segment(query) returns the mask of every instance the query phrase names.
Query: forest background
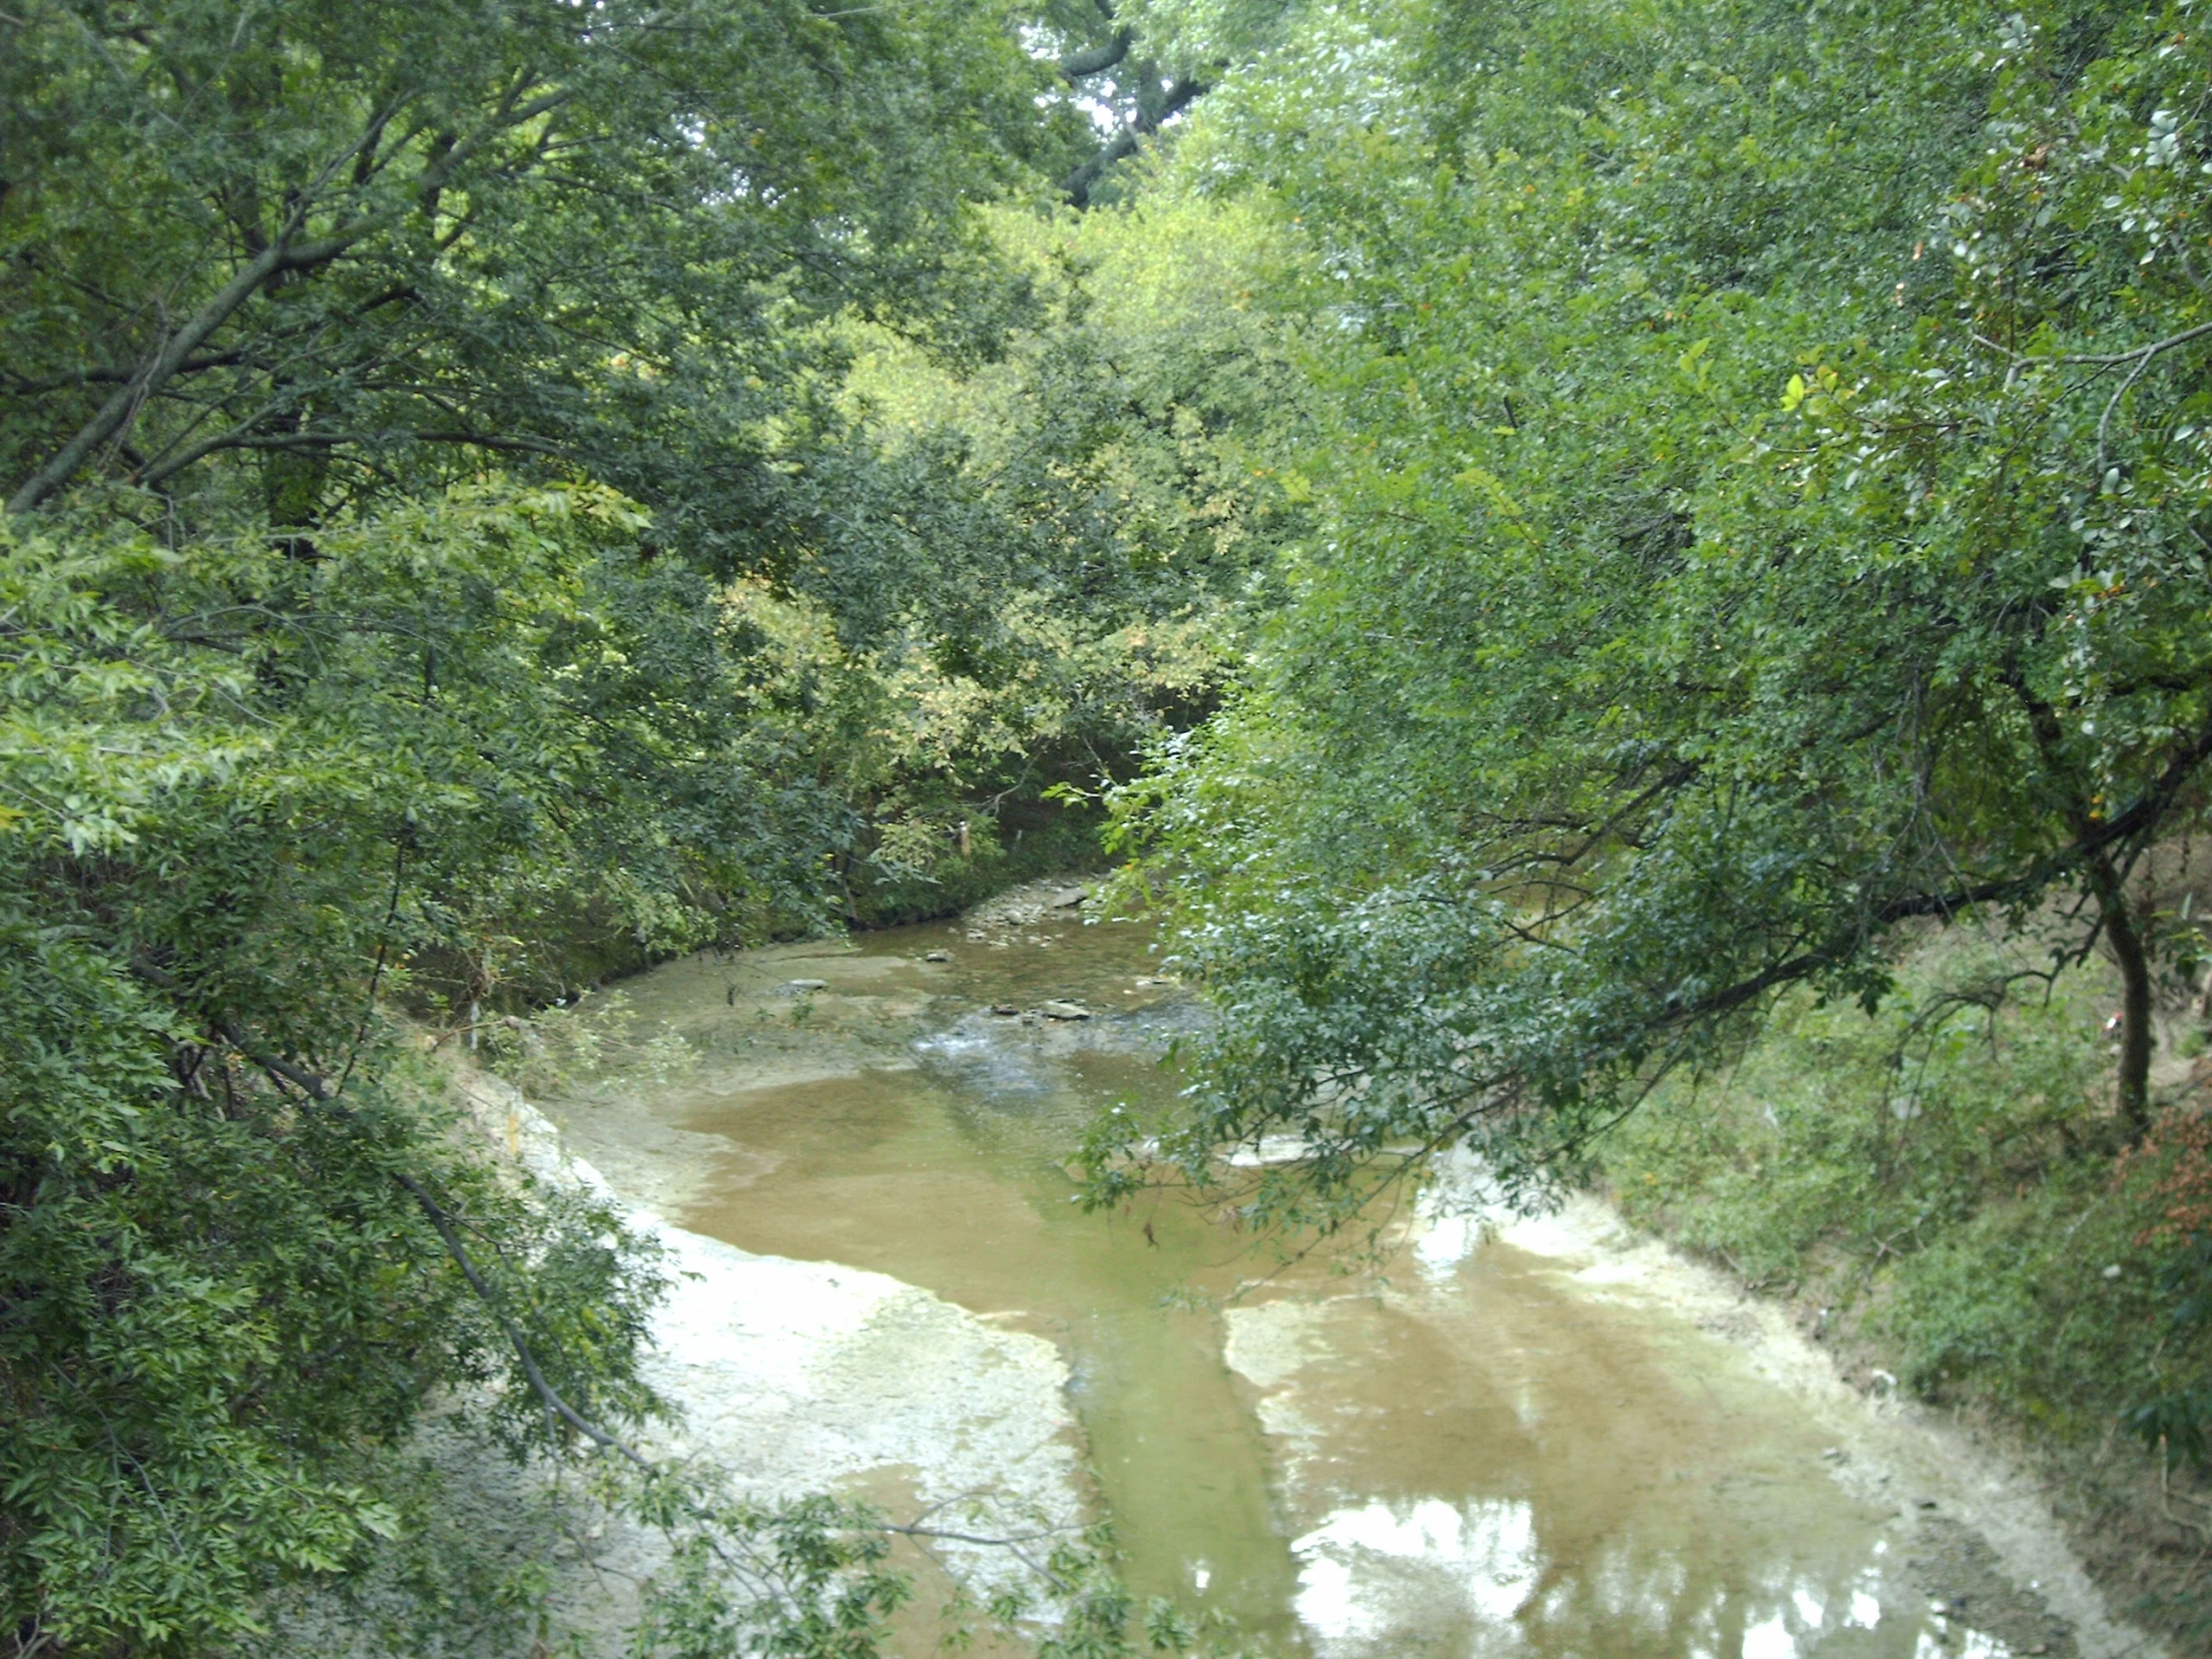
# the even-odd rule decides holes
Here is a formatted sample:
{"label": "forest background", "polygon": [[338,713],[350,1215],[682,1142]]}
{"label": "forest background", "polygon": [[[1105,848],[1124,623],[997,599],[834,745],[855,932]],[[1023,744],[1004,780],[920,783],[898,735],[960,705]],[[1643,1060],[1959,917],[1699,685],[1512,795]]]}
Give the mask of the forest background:
{"label": "forest background", "polygon": [[[868,1652],[899,1593],[867,1513],[835,1502],[757,1512],[624,1453],[657,1406],[635,1372],[657,1281],[649,1251],[604,1211],[517,1183],[460,1135],[423,1031],[455,1043],[671,952],[946,911],[1021,873],[1125,856],[1130,900],[1163,903],[1219,1013],[1185,1114],[1151,1146],[1104,1131],[1087,1151],[1098,1204],[1161,1181],[1222,1197],[1227,1149],[1292,1132],[1307,1151],[1233,1196],[1261,1232],[1361,1237],[1377,1190],[1466,1146],[1525,1199],[1579,1179],[1810,1308],[1928,1396],[1981,1401],[2059,1444],[2134,1432],[2164,1474],[2206,1456],[2212,1142],[2192,1060],[2203,1042],[2195,832],[2212,739],[2210,57],[2191,7],[1373,0],[1357,5],[598,4],[38,0],[0,15],[0,633],[6,641],[0,732],[0,1640],[28,1653],[222,1653],[259,1640],[276,1597],[405,1561],[436,1629],[435,1485],[408,1445],[427,1400],[473,1390],[487,1444],[576,1466],[680,1543],[640,1652]],[[2167,1480],[2145,1588],[2177,1631],[2207,1618],[2186,1564],[2208,1520]],[[1086,1587],[1046,1648],[1106,1654],[1148,1638],[1094,1555],[1062,1563]],[[507,1636],[539,1640],[520,1581]]]}

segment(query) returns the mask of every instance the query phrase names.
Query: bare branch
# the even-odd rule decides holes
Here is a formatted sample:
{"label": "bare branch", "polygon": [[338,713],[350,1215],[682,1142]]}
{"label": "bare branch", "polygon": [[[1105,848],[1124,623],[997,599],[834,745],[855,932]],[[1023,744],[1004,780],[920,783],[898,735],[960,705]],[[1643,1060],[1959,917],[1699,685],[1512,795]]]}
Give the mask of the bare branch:
{"label": "bare branch", "polygon": [[2112,367],[2144,361],[2194,340],[2212,333],[2212,322],[2206,322],[2149,343],[2122,352],[2098,354],[2071,353],[2042,356],[2017,352],[1977,332],[1971,336],[1975,343],[2003,356],[2015,366],[2036,367],[2062,364],[2068,365]]}

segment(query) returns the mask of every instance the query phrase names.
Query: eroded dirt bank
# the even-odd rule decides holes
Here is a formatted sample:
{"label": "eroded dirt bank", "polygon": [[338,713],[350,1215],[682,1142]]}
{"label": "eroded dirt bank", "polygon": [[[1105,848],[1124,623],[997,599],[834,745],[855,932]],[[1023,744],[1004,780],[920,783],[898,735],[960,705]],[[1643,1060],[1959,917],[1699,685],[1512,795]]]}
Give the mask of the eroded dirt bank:
{"label": "eroded dirt bank", "polygon": [[1600,1200],[1578,1195],[1549,1217],[1523,1218],[1480,1204],[1479,1179],[1464,1171],[1430,1203],[1434,1218],[1417,1250],[1447,1255],[1463,1237],[1515,1250],[1589,1300],[1659,1311],[1697,1331],[1795,1401],[1823,1431],[1822,1459],[1836,1483],[1903,1524],[1902,1580],[2011,1652],[2108,1656],[2160,1654],[2164,1648],[2115,1615],[2068,1542],[2037,1476],[1975,1440],[1952,1416],[1903,1397],[1891,1386],[1865,1391],[1845,1380],[1831,1351],[1807,1339],[1782,1305],[1746,1293],[1736,1281],[1627,1226]]}

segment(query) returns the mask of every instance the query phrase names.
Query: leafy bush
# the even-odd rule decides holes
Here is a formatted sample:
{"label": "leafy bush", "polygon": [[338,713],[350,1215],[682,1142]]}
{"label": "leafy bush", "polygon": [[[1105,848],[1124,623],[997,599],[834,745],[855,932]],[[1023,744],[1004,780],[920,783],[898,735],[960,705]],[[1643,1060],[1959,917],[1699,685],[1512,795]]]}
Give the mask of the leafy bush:
{"label": "leafy bush", "polygon": [[1976,1208],[1985,1192],[2034,1182],[2089,1131],[2090,1101],[2109,1058],[2097,1046],[2085,988],[2069,982],[2047,996],[2031,981],[2024,997],[1998,960],[1944,954],[1941,962],[1919,965],[1876,1014],[1801,992],[1784,1001],[1761,1037],[1725,1068],[1672,1080],[1612,1138],[1604,1157],[1632,1214],[1649,1217],[1659,1203],[1695,1201],[1677,1220],[1686,1242],[1728,1256],[1751,1278],[1800,1279],[1813,1270],[1813,1255],[1831,1245],[1872,1263],[1912,1253]]}
{"label": "leafy bush", "polygon": [[166,545],[126,527],[0,519],[0,1626],[18,1646],[185,1654],[253,1638],[280,1585],[355,1571],[408,1518],[414,1479],[397,1455],[429,1397],[473,1394],[472,1429],[518,1456],[565,1454],[588,1424],[634,1425],[658,1409],[635,1370],[658,1280],[652,1252],[600,1207],[496,1171],[446,1106],[444,1084],[382,1025],[379,996],[423,990],[426,962],[484,963],[495,940],[541,950],[535,915],[593,907],[659,949],[711,936],[720,920],[701,889],[807,896],[815,872],[740,852],[771,823],[803,848],[807,798],[781,791],[787,818],[766,817],[740,673],[690,579],[641,557],[638,514],[606,492],[478,486],[323,526],[311,560],[249,530]]}
{"label": "leafy bush", "polygon": [[[507,1386],[479,1395],[477,1427],[519,1454],[558,1449],[566,1437],[536,1398],[502,1319],[518,1320],[551,1382],[582,1408],[621,1422],[652,1408],[633,1368],[657,1282],[650,1252],[596,1206],[515,1186],[466,1153],[429,1080],[398,1055],[368,1051],[339,1102],[286,1087],[233,1049],[201,1042],[96,948],[15,914],[0,924],[0,1011],[12,1036],[0,1058],[0,1163],[9,1219],[0,1232],[0,1382],[10,1426],[0,1445],[0,1620],[70,1647],[185,1654],[260,1634],[264,1597],[282,1581],[352,1570],[401,1525],[396,1452],[428,1393],[500,1379]],[[482,1239],[489,1295],[473,1287],[401,1176]]]}
{"label": "leafy bush", "polygon": [[2069,1435],[2103,1432],[2123,1410],[2159,1395],[2212,1357],[2212,1345],[2169,1342],[2172,1302],[2160,1277],[2173,1252],[2142,1242],[2142,1196],[2127,1183],[2115,1183],[2104,1160],[2088,1159],[2062,1167],[2018,1197],[2002,1191],[1895,1267],[1890,1298],[1877,1310],[1873,1328],[1899,1347],[1904,1381],[1927,1395],[1965,1390],[1994,1400],[2019,1416]]}

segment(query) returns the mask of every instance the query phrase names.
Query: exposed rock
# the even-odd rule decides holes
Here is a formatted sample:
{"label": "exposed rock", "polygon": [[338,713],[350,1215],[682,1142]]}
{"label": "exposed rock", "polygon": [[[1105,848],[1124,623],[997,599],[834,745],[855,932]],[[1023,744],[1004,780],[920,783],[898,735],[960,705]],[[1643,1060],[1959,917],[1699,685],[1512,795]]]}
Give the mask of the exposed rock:
{"label": "exposed rock", "polygon": [[1042,1003],[1038,1011],[1048,1018],[1056,1020],[1088,1020],[1091,1016],[1090,1010],[1076,1003],[1055,1000]]}
{"label": "exposed rock", "polygon": [[1064,908],[1080,906],[1090,897],[1089,888],[1081,886],[1076,886],[1059,891],[1050,897],[1048,904],[1049,908]]}
{"label": "exposed rock", "polygon": [[949,962],[953,959],[949,951],[941,949],[936,949],[925,952],[922,959],[926,962],[941,963]]}
{"label": "exposed rock", "polygon": [[779,989],[778,995],[797,996],[815,993],[828,989],[828,981],[817,978],[798,978],[785,982]]}

